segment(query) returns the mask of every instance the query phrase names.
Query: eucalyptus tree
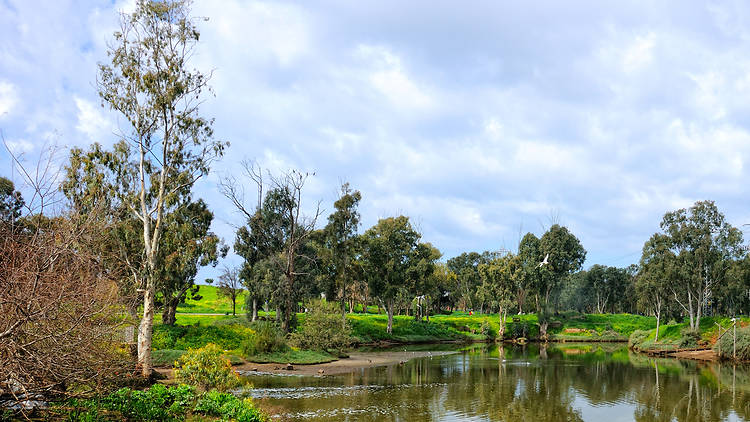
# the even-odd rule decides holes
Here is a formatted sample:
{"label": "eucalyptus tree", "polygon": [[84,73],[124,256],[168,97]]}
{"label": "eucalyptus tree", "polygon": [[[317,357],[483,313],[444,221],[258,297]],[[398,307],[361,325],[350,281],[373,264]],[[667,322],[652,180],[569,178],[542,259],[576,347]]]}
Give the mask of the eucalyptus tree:
{"label": "eucalyptus tree", "polygon": [[516,290],[518,283],[518,279],[523,276],[523,272],[519,256],[511,253],[507,253],[503,255],[493,259],[486,263],[480,264],[478,268],[483,287],[489,294],[492,304],[498,307],[499,311],[499,320],[500,326],[498,334],[499,339],[503,339],[505,328],[505,321],[509,310],[513,307]]}
{"label": "eucalyptus tree", "polygon": [[346,325],[346,299],[352,285],[357,280],[357,257],[360,247],[357,232],[360,222],[360,215],[357,208],[361,198],[360,192],[352,190],[347,182],[341,186],[339,197],[334,203],[334,211],[328,218],[328,223],[323,229],[320,237],[318,253],[321,263],[321,276],[325,284],[324,288],[329,298],[337,297],[340,302],[342,317],[342,324]]}
{"label": "eucalyptus tree", "polygon": [[189,68],[191,58],[200,35],[187,0],[138,0],[133,14],[123,13],[120,19],[120,29],[116,32],[108,50],[109,62],[100,64],[97,80],[98,93],[104,105],[117,112],[125,122],[121,137],[132,147],[128,151],[128,166],[123,172],[118,191],[130,212],[140,223],[139,233],[143,239],[143,282],[139,290],[143,295],[143,313],[138,332],[138,362],[144,377],[151,374],[151,343],[157,287],[158,261],[164,227],[164,217],[175,197],[189,191],[196,180],[208,173],[212,160],[222,154],[226,144],[213,139],[212,120],[202,117],[198,110],[205,93],[211,91],[208,85],[209,75]]}
{"label": "eucalyptus tree", "polygon": [[593,301],[593,310],[597,313],[601,314],[613,309],[620,299],[624,299],[624,294],[627,289],[629,279],[629,275],[626,269],[595,264],[585,274],[583,293]]}
{"label": "eucalyptus tree", "polygon": [[674,299],[689,316],[691,330],[697,330],[700,325],[700,319],[711,300],[717,285],[726,281],[727,274],[734,261],[742,255],[742,235],[741,231],[727,223],[725,217],[718,209],[713,201],[700,201],[689,207],[666,213],[660,225],[665,242],[675,261],[675,267],[670,288]]}
{"label": "eucalyptus tree", "polygon": [[541,309],[538,290],[536,289],[540,284],[539,280],[541,276],[539,263],[543,260],[539,238],[532,233],[528,232],[522,239],[519,244],[518,251],[518,256],[522,273],[517,279],[516,292],[518,307],[518,314],[521,314],[527,297],[530,293],[534,295],[537,312]]}
{"label": "eucalyptus tree", "polygon": [[565,227],[555,224],[541,237],[539,244],[540,255],[547,257],[548,265],[542,265],[538,268],[541,275],[538,279],[538,292],[543,299],[545,307],[549,306],[551,294],[560,288],[568,276],[581,268],[586,256],[586,252],[578,238]]}
{"label": "eucalyptus tree", "polygon": [[380,219],[377,224],[366,231],[362,237],[363,246],[362,253],[363,263],[371,294],[379,300],[385,309],[388,317],[387,332],[392,333],[394,309],[396,305],[396,299],[404,290],[408,281],[409,271],[412,265],[421,236],[412,226],[408,217],[400,216]]}
{"label": "eucalyptus tree", "polygon": [[640,270],[636,278],[635,285],[639,304],[654,314],[657,321],[655,341],[658,342],[659,330],[661,317],[670,293],[670,282],[677,274],[677,258],[670,249],[670,243],[667,236],[656,233],[644,244],[640,266]]}
{"label": "eucalyptus tree", "polygon": [[305,215],[302,211],[302,194],[306,181],[313,174],[292,170],[277,177],[270,175],[270,189],[264,194],[265,184],[262,170],[251,163],[243,163],[246,177],[257,185],[258,197],[257,205],[253,208],[245,204],[243,184],[232,177],[224,178],[221,183],[222,192],[246,218],[246,225],[238,229],[235,245],[235,251],[246,260],[240,273],[244,281],[257,280],[258,276],[252,276],[255,266],[262,261],[272,262],[278,265],[283,277],[277,280],[278,284],[271,289],[270,298],[284,314],[276,314],[281,323],[281,330],[289,333],[298,300],[305,290],[310,290],[317,261],[314,249],[310,243],[320,211],[319,202],[312,216]]}
{"label": "eucalyptus tree", "polygon": [[414,314],[415,320],[421,321],[424,316],[429,323],[429,308],[431,304],[438,296],[437,285],[438,279],[435,274],[437,267],[437,262],[442,255],[438,249],[429,243],[418,243],[415,248],[413,257],[407,270],[407,290],[411,296],[416,309]]}

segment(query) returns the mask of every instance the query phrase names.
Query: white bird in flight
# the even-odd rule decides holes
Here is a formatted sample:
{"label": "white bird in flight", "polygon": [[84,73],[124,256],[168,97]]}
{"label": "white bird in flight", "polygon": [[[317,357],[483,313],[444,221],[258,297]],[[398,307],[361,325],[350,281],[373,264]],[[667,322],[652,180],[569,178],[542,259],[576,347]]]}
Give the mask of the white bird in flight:
{"label": "white bird in flight", "polygon": [[546,254],[543,261],[539,264],[538,268],[540,268],[544,265],[545,265],[549,264],[548,260],[549,256],[549,254]]}

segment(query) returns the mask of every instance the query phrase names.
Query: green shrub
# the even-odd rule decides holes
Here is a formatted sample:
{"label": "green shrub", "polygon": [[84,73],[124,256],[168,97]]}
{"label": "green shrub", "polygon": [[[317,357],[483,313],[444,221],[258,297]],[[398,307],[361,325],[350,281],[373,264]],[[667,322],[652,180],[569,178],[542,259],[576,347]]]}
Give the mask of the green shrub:
{"label": "green shrub", "polygon": [[289,349],[285,339],[277,327],[271,322],[260,321],[255,323],[255,334],[245,339],[241,346],[241,351],[245,358],[253,355],[270,353],[283,351]]}
{"label": "green shrub", "polygon": [[152,345],[155,350],[165,349],[176,350],[187,350],[191,348],[199,348],[209,343],[213,343],[218,345],[225,350],[231,350],[239,348],[245,339],[253,335],[253,330],[235,321],[231,324],[225,323],[215,323],[211,325],[202,325],[198,324],[189,326],[180,326],[156,325],[154,329]]}
{"label": "green shrub", "polygon": [[[738,360],[746,361],[750,360],[750,327],[737,328],[736,349],[736,356]],[[715,344],[714,349],[721,359],[732,359],[734,346],[733,333],[730,332],[726,334]]]}
{"label": "green shrub", "polygon": [[266,416],[255,407],[250,399],[242,400],[228,393],[222,393],[215,390],[201,394],[197,394],[194,387],[183,385],[168,388],[159,383],[146,390],[141,391],[124,388],[106,396],[85,400],[71,400],[52,407],[46,416],[50,419],[63,419],[71,421],[181,421],[192,415],[188,420],[205,420],[201,416],[241,422],[252,422],[267,421]]}
{"label": "green shrub", "polygon": [[291,339],[294,345],[300,349],[324,351],[329,350],[339,351],[349,346],[351,337],[351,329],[347,321],[343,320],[339,308],[336,303],[328,302],[324,300],[313,300],[306,303],[307,312],[300,330],[292,334]]}
{"label": "green shrub", "polygon": [[628,346],[632,349],[638,350],[647,339],[649,336],[649,331],[641,330],[635,330],[630,336],[628,342]]}
{"label": "green shrub", "polygon": [[513,322],[510,327],[510,334],[512,338],[522,338],[520,337],[528,338],[530,333],[530,326],[528,322],[524,321],[517,322]]}
{"label": "green shrub", "polygon": [[215,388],[222,392],[239,384],[239,379],[236,373],[232,369],[230,361],[222,355],[222,350],[215,344],[210,343],[203,347],[198,349],[192,349],[178,359],[175,365],[174,373],[176,381],[196,386],[204,390]]}
{"label": "green shrub", "polygon": [[242,400],[231,394],[217,391],[210,391],[200,397],[194,409],[197,412],[209,416],[221,417],[223,419],[228,419],[235,420],[239,422],[258,422],[266,420],[263,414],[253,406],[251,399]]}
{"label": "green shrub", "polygon": [[482,321],[481,327],[480,325],[480,333],[486,337],[486,338],[491,340],[496,338],[497,334],[495,330],[491,327],[490,321],[486,318]]}
{"label": "green shrub", "polygon": [[701,339],[700,331],[691,329],[687,327],[681,331],[681,335],[679,345],[680,348],[693,348],[698,347],[699,343]]}

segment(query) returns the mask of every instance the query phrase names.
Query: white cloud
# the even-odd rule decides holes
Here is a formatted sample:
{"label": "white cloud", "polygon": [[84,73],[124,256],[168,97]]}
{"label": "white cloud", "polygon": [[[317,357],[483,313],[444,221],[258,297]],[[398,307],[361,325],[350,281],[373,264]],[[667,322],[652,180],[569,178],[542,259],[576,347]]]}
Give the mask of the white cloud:
{"label": "white cloud", "polygon": [[653,50],[655,45],[656,37],[654,33],[649,33],[646,35],[636,37],[624,50],[622,58],[622,64],[625,70],[630,72],[638,70],[650,64],[653,59]]}
{"label": "white cloud", "polygon": [[75,95],[73,98],[77,109],[77,122],[76,129],[86,134],[91,141],[96,142],[102,142],[102,140],[111,137],[114,126],[110,120],[102,113],[101,109],[91,102]]}
{"label": "white cloud", "polygon": [[384,46],[375,46],[362,44],[357,47],[355,55],[365,60],[370,67],[368,78],[373,87],[389,100],[391,105],[399,108],[423,110],[431,108],[435,105],[435,101],[427,90],[417,84],[407,73],[403,66],[401,58]]}
{"label": "white cloud", "polygon": [[15,140],[10,140],[6,141],[7,146],[13,154],[18,155],[26,154],[31,152],[35,149],[34,144],[24,139],[17,139]]}
{"label": "white cloud", "polygon": [[4,81],[0,81],[0,120],[7,116],[5,115],[10,113],[18,102],[18,98],[17,89],[14,85],[8,82]]}

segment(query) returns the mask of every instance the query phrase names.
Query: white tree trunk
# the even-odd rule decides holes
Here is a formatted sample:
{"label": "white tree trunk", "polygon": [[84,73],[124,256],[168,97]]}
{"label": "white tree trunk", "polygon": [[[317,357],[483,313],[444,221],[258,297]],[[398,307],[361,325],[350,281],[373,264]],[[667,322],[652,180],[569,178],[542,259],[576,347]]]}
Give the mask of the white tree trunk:
{"label": "white tree trunk", "polygon": [[155,302],[155,290],[152,284],[145,289],[144,296],[144,300],[143,304],[144,308],[143,316],[140,323],[138,331],[138,364],[144,377],[150,377],[152,370],[151,354],[152,344],[153,323]]}

